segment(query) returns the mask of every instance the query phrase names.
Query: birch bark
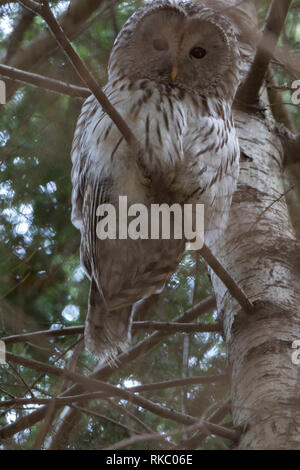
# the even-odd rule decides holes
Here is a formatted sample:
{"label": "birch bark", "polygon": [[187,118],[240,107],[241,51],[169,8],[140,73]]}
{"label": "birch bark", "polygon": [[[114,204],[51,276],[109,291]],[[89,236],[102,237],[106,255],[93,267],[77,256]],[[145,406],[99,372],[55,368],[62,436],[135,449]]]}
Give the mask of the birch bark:
{"label": "birch bark", "polygon": [[292,342],[300,338],[300,245],[295,236],[284,195],[283,178],[283,148],[272,123],[260,116],[237,112],[235,117],[242,153],[241,171],[238,188],[233,201],[229,225],[224,236],[215,247],[214,253],[256,305],[255,314],[246,316],[218,278],[212,273],[212,281],[217,300],[218,310],[221,315],[228,352],[228,359],[232,374],[232,409],[234,426],[241,428],[241,438],[237,448],[250,449],[300,449],[300,412],[296,405],[297,390],[300,384],[300,367],[292,363]]}

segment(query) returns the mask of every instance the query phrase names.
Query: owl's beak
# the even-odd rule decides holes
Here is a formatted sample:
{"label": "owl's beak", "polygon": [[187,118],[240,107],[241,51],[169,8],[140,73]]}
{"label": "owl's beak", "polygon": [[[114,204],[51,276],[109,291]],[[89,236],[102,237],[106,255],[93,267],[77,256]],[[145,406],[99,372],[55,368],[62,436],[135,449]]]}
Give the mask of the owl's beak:
{"label": "owl's beak", "polygon": [[174,83],[178,74],[178,68],[175,64],[172,68],[170,76],[172,83]]}

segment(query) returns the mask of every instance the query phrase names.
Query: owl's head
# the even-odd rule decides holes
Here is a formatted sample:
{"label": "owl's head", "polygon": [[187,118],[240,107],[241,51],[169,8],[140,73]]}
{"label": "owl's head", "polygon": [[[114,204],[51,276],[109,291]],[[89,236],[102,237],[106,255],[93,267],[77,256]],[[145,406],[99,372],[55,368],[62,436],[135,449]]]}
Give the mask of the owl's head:
{"label": "owl's head", "polygon": [[109,79],[125,76],[130,80],[149,79],[155,82],[165,82],[189,92],[208,95],[215,94],[219,90],[221,96],[235,94],[239,76],[239,53],[237,40],[229,22],[225,17],[200,3],[189,1],[162,0],[152,2],[139,9],[126,23],[116,40],[111,54],[109,66]]}

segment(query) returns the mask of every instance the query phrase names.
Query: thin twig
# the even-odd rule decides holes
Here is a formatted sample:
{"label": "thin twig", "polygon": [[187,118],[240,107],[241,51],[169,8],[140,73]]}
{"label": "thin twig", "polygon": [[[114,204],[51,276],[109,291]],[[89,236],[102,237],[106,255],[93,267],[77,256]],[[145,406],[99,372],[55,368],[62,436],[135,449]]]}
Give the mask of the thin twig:
{"label": "thin twig", "polygon": [[66,95],[73,97],[80,98],[86,98],[92,94],[88,88],[81,87],[63,82],[62,81],[50,78],[34,73],[27,72],[16,68],[1,64],[0,65],[0,75],[7,78],[23,83],[61,94]]}
{"label": "thin twig", "polygon": [[148,425],[141,420],[125,406],[120,405],[119,403],[115,403],[113,399],[109,398],[106,397],[105,400],[111,405],[115,407],[119,410],[119,414],[122,413],[123,413],[128,417],[133,420],[138,424],[145,430],[149,433],[154,432]]}
{"label": "thin twig", "polygon": [[[181,442],[176,448],[176,450],[185,449],[197,449],[201,442],[206,438],[207,434],[203,430],[199,430],[190,438]],[[230,400],[227,400],[220,404],[220,405],[210,416],[206,418],[208,421],[215,424],[221,421],[230,411]]]}
{"label": "thin twig", "polygon": [[245,312],[249,314],[253,312],[253,305],[246,295],[244,291],[239,287],[232,277],[216,258],[208,247],[204,244],[200,252],[201,255],[207,263],[224,284],[227,288],[232,296],[237,300]]}
{"label": "thin twig", "polygon": [[89,416],[102,420],[104,420],[116,426],[120,427],[128,432],[135,434],[135,435],[140,434],[139,432],[115,420],[97,412],[91,410],[87,408],[76,405],[72,405],[74,408]]}
{"label": "thin twig", "polygon": [[191,324],[172,322],[167,322],[145,321],[139,322],[133,322],[133,330],[138,330],[143,329],[150,330],[154,330],[167,333],[186,332],[186,333],[209,332],[215,332],[217,333],[221,331],[221,326],[217,323],[208,324],[210,323],[199,323]]}
{"label": "thin twig", "polygon": [[21,342],[25,342],[38,339],[45,337],[53,337],[71,335],[76,335],[84,333],[84,326],[77,326],[75,327],[69,327],[56,329],[52,329],[39,331],[28,333],[22,333],[1,338],[1,340],[5,342],[5,344],[11,344]]}
{"label": "thin twig", "polygon": [[[128,366],[129,362],[145,354],[162,340],[166,335],[159,332],[155,332],[147,338],[142,341],[137,345],[134,346],[126,353],[121,354],[118,358],[118,364],[117,368],[106,365],[99,367],[94,373],[89,376],[94,378],[107,380],[110,375],[119,370],[124,366]],[[43,407],[33,412],[29,415],[20,418],[13,423],[7,425],[0,429],[0,439],[5,439],[10,437],[16,433],[32,426],[44,418],[47,408]],[[187,322],[192,321],[196,318],[206,313],[216,306],[216,301],[214,296],[209,296],[187,311],[183,314],[173,319],[178,322]],[[64,397],[70,395],[77,395],[83,391],[79,385],[73,385],[61,395]]]}
{"label": "thin twig", "polygon": [[223,427],[209,422],[204,421],[201,419],[191,425],[185,426],[176,430],[168,432],[162,434],[158,432],[156,433],[145,434],[136,436],[132,436],[131,438],[124,439],[111,446],[104,448],[104,450],[117,450],[136,443],[142,441],[157,440],[161,440],[166,438],[166,437],[175,435],[181,433],[187,433],[195,430],[199,430],[199,428],[204,432],[212,433],[231,440],[235,442],[238,436],[236,431],[229,429]]}
{"label": "thin twig", "polygon": [[254,60],[247,78],[241,87],[237,95],[236,101],[243,105],[254,106],[257,104],[259,96],[259,92],[266,74],[277,44],[279,36],[284,26],[287,14],[292,0],[273,0],[270,6],[262,36],[258,46]]}
{"label": "thin twig", "polygon": [[[165,389],[168,388],[209,383],[227,382],[229,376],[220,374],[221,375],[202,377],[196,377],[184,379],[180,379],[169,381],[142,385],[128,388],[127,390],[131,392],[141,392]],[[103,391],[99,392],[83,393],[79,395],[69,396],[63,397],[59,396],[55,396],[58,405],[68,405],[74,402],[78,402],[91,400],[101,398],[105,398],[110,402],[112,401],[104,395]],[[51,398],[40,398],[33,396],[30,398],[22,398],[11,395],[12,399],[10,400],[4,400],[0,403],[0,407],[6,408],[17,404],[21,405],[38,404],[48,404],[53,397],[51,394]],[[46,395],[50,395],[49,393],[38,390]],[[124,412],[128,412],[128,410],[124,410]]]}
{"label": "thin twig", "polygon": [[[191,324],[187,323],[171,322],[142,321],[140,322],[133,322],[132,327],[133,331],[142,330],[148,330],[161,332],[165,334],[172,334],[177,332],[198,333],[204,332],[205,333],[220,333],[221,328],[219,323],[197,323]],[[1,338],[6,344],[10,344],[22,342],[28,343],[30,340],[34,340],[46,337],[52,337],[83,334],[84,332],[84,326],[78,326],[74,327],[68,327],[51,330],[52,329],[39,331],[28,333],[22,333]],[[36,346],[33,343],[32,346]]]}
{"label": "thin twig", "polygon": [[280,93],[280,88],[277,84],[276,78],[272,71],[270,67],[269,67],[266,75],[267,79],[267,90],[269,101],[269,103],[279,102],[281,106],[272,107],[272,113],[276,121],[286,126],[291,132],[295,133],[296,129],[293,123],[291,116],[287,107],[284,103],[281,92]]}
{"label": "thin twig", "polygon": [[143,397],[134,395],[132,392],[117,387],[92,377],[86,377],[70,371],[45,364],[38,361],[22,357],[9,352],[6,352],[7,359],[15,362],[24,366],[47,372],[47,373],[61,377],[67,377],[88,390],[93,391],[98,391],[100,390],[112,396],[118,396],[123,399],[127,400],[160,416],[182,424],[190,424],[195,422],[196,418],[178,412],[165,407],[162,407]]}
{"label": "thin twig", "polygon": [[35,15],[30,11],[23,11],[21,15],[16,18],[13,25],[13,30],[8,39],[8,44],[5,56],[4,63],[8,63],[11,58],[21,45],[23,39],[26,32],[32,24]]}
{"label": "thin twig", "polygon": [[220,374],[214,376],[192,377],[182,379],[170,380],[168,381],[141,385],[132,387],[128,390],[135,392],[140,392],[158,390],[175,387],[181,387],[189,385],[191,386],[193,385],[209,383],[224,382],[228,381],[228,375],[224,374]]}
{"label": "thin twig", "polygon": [[27,406],[31,404],[38,405],[49,405],[54,397],[56,402],[56,406],[60,405],[61,406],[69,405],[70,407],[73,403],[89,401],[96,399],[101,399],[105,398],[105,394],[102,392],[92,392],[90,393],[83,393],[79,395],[70,396],[62,397],[51,396],[50,398],[40,398],[36,397],[32,398],[22,398],[16,397],[10,400],[4,400],[0,401],[0,408],[6,408],[17,405]]}
{"label": "thin twig", "polygon": [[44,422],[40,431],[36,437],[35,441],[31,449],[32,450],[38,450],[42,449],[43,443],[50,429],[57,410],[56,407],[55,398],[52,398],[50,401],[44,421]]}
{"label": "thin twig", "polygon": [[23,378],[21,374],[18,371],[13,365],[14,364],[9,363],[9,365],[12,369],[16,375],[25,387],[33,399],[35,398],[34,393],[33,393],[31,388],[26,382]]}
{"label": "thin twig", "polygon": [[58,43],[74,66],[74,68],[81,79],[91,91],[103,109],[109,116],[118,128],[121,133],[132,150],[136,158],[138,158],[140,151],[139,143],[127,124],[103,92],[100,86],[92,76],[86,66],[75,51],[61,27],[54,16],[47,0],[42,0],[42,3],[37,3],[32,0],[19,0],[19,3],[37,13],[43,18]]}

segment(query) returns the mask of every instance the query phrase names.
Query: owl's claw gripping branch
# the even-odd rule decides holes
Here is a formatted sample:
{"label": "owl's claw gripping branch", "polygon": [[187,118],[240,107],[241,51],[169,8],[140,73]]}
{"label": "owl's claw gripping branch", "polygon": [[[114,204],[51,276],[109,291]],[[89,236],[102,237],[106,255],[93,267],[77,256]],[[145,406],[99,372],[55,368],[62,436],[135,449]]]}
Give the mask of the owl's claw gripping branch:
{"label": "owl's claw gripping branch", "polygon": [[168,173],[166,178],[167,182],[169,185],[173,184],[176,177],[176,175],[174,171],[172,171]]}
{"label": "owl's claw gripping branch", "polygon": [[175,192],[181,190],[182,188],[182,184],[178,183],[174,183],[170,185],[170,190],[171,192]]}
{"label": "owl's claw gripping branch", "polygon": [[142,176],[139,171],[139,180],[143,186],[149,187],[151,186],[151,182],[152,182],[151,178]]}

